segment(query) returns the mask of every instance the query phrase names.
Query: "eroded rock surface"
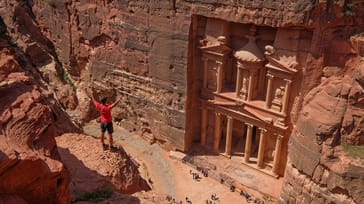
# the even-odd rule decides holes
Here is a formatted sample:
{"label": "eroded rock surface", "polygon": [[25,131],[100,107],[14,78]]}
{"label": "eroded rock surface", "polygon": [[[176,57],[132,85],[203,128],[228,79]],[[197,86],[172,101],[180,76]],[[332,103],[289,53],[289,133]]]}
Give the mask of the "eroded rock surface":
{"label": "eroded rock surface", "polygon": [[[54,138],[56,136],[55,123],[55,115],[52,110],[48,105],[37,84],[34,79],[26,74],[19,65],[16,56],[11,48],[0,48],[0,71],[1,75],[0,88],[0,125],[1,130],[0,139],[0,192],[4,194],[15,195],[14,199],[20,202],[23,198],[27,203],[70,203],[70,194],[68,189],[69,175],[61,161],[59,156]],[[9,199],[3,196],[4,200]]]}
{"label": "eroded rock surface", "polygon": [[[186,72],[189,61],[189,57],[193,54],[189,47],[189,37],[192,24],[191,16],[202,16],[210,18],[223,18],[225,21],[275,27],[294,25],[311,25],[310,13],[316,5],[311,1],[304,0],[296,1],[213,1],[179,1],[171,0],[147,2],[136,0],[122,2],[118,1],[106,1],[96,2],[88,1],[44,1],[4,2],[3,7],[0,11],[4,15],[4,19],[16,41],[30,40],[36,42],[32,47],[32,53],[46,52],[44,57],[52,59],[52,46],[48,46],[52,42],[58,58],[78,88],[92,87],[97,97],[105,94],[113,99],[118,95],[124,95],[124,102],[114,112],[114,116],[119,119],[126,119],[138,129],[146,130],[162,144],[167,148],[185,150],[189,145],[184,142],[186,114],[190,109],[185,109],[188,85]],[[77,91],[78,100],[80,104],[76,110],[80,114],[72,114],[79,124],[97,116],[95,111],[85,111],[90,104],[85,100],[81,91]],[[69,104],[72,109],[74,104],[66,101],[61,104]]]}
{"label": "eroded rock surface", "polygon": [[[64,107],[71,109],[77,106],[72,115],[81,124],[97,115],[82,89],[91,86],[97,98],[105,94],[113,100],[123,94],[123,102],[113,112],[116,119],[125,119],[133,129],[141,129],[148,133],[148,137],[161,143],[167,148],[187,150],[191,142],[199,142],[200,130],[192,125],[200,123],[199,85],[202,80],[199,76],[202,65],[197,62],[199,41],[206,38],[215,40],[220,36],[230,32],[226,39],[237,42],[232,48],[243,47],[245,37],[238,34],[251,24],[258,26],[262,36],[260,44],[273,43],[276,48],[288,51],[280,57],[297,57],[302,69],[295,80],[297,97],[293,101],[289,124],[292,131],[288,153],[290,158],[286,170],[286,185],[281,198],[288,203],[362,202],[360,195],[363,188],[362,164],[342,151],[341,144],[363,145],[363,41],[359,34],[363,33],[364,17],[363,1],[358,0],[346,1],[342,0],[312,1],[305,0],[293,1],[230,1],[218,0],[214,1],[198,0],[143,1],[139,0],[121,1],[44,1],[1,1],[0,6],[0,13],[8,27],[11,36],[31,59],[32,63],[38,67],[43,77],[56,86],[65,84],[58,79],[60,75],[60,66],[64,67],[77,89],[74,94],[71,89],[58,89],[59,98]],[[63,96],[76,94],[79,99],[69,98]],[[0,77],[8,75],[1,71]],[[349,41],[356,45],[350,47]],[[212,35],[204,36],[205,32]]]}
{"label": "eroded rock surface", "polygon": [[104,151],[99,140],[95,139],[90,136],[75,134],[66,134],[56,138],[57,143],[61,157],[67,167],[72,175],[71,190],[73,194],[73,198],[75,198],[82,193],[87,192],[91,192],[96,189],[102,187],[110,187],[122,193],[129,194],[144,190],[149,190],[150,188],[144,179],[139,175],[138,168],[136,165],[121,147],[116,152]]}
{"label": "eroded rock surface", "polygon": [[[357,44],[354,48],[355,52],[349,49],[341,49],[343,56],[351,54],[351,56],[344,66],[340,66],[341,58],[333,59],[329,62],[338,66],[331,66],[323,67],[320,83],[307,93],[303,101],[303,106],[290,138],[288,161],[285,177],[285,185],[281,193],[282,203],[360,203],[364,202],[362,194],[364,193],[364,164],[362,158],[355,158],[342,148],[347,145],[350,149],[359,145],[363,145],[364,133],[362,128],[364,115],[363,105],[364,93],[364,87],[362,82],[364,78],[364,65],[361,51],[363,44],[359,48]],[[346,46],[351,46],[347,41]],[[343,43],[341,47],[345,47]]]}

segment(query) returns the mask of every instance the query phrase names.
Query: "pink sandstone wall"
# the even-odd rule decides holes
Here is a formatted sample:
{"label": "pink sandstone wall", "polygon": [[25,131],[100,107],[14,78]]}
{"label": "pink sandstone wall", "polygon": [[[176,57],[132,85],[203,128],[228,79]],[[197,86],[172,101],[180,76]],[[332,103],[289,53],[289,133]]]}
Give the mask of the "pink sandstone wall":
{"label": "pink sandstone wall", "polygon": [[[340,148],[340,143],[363,145],[363,114],[362,97],[363,93],[362,72],[360,57],[362,51],[353,51],[349,42],[350,37],[364,31],[363,1],[310,1],[306,0],[294,1],[249,0],[243,1],[212,0],[128,1],[53,0],[41,1],[36,0],[18,3],[14,1],[7,1],[0,3],[0,13],[8,27],[10,34],[19,45],[26,44],[26,52],[32,54],[34,63],[41,67],[43,63],[56,59],[69,73],[78,88],[76,93],[80,104],[84,102],[80,89],[91,85],[97,94],[107,92],[114,98],[118,95],[124,95],[124,102],[116,113],[116,118],[128,118],[132,125],[148,128],[168,148],[187,149],[192,141],[198,140],[198,128],[199,116],[195,114],[197,104],[195,99],[199,96],[195,83],[200,83],[195,70],[199,65],[194,56],[196,48],[205,28],[205,20],[215,18],[239,24],[253,24],[270,27],[274,29],[303,29],[313,33],[307,46],[309,53],[303,65],[302,77],[297,88],[297,100],[291,111],[292,133],[288,152],[289,156],[286,172],[286,183],[281,199],[288,203],[311,202],[339,202],[343,194],[345,200],[360,203],[363,183],[361,164],[349,162],[344,172],[336,170],[334,164],[346,161]],[[91,116],[81,115],[81,121]],[[46,58],[39,61],[38,55]],[[322,194],[330,195],[323,198]],[[30,11],[26,16],[24,11]]]}
{"label": "pink sandstone wall", "polygon": [[[97,92],[113,94],[124,94],[125,98],[123,107],[118,110],[116,117],[127,118],[139,126],[144,125],[159,139],[167,142],[166,146],[184,150],[188,144],[185,144],[185,126],[190,127],[191,121],[187,119],[192,109],[186,102],[189,87],[192,83],[188,79],[188,74],[189,59],[192,53],[189,53],[189,38],[192,16],[199,15],[214,18],[222,18],[226,21],[233,21],[241,23],[251,23],[270,26],[301,25],[309,23],[309,12],[313,6],[309,1],[300,1],[295,3],[283,1],[246,1],[238,3],[235,1],[100,1],[53,1],[49,0],[18,4],[4,3],[3,12],[15,11],[4,17],[10,29],[21,34],[14,38],[24,38],[28,37],[44,44],[52,43],[59,60],[75,81],[88,82],[78,87],[91,86],[89,81],[93,81],[92,85]],[[22,12],[28,9],[32,11],[31,15],[34,15],[34,22],[41,29],[36,31],[25,24],[15,27],[17,23],[25,21]],[[13,16],[18,22],[12,23]],[[45,37],[49,42],[43,43]]]}

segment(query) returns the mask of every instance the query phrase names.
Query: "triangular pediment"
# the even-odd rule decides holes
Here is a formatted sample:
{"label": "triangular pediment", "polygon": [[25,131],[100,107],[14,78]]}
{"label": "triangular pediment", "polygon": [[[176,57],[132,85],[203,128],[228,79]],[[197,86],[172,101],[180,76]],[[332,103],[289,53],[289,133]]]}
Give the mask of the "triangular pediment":
{"label": "triangular pediment", "polygon": [[291,74],[293,74],[297,72],[298,71],[297,69],[299,66],[298,62],[295,60],[289,59],[291,60],[286,60],[279,58],[279,59],[274,57],[268,56],[266,56],[268,63],[266,66],[269,68],[284,72]]}
{"label": "triangular pediment", "polygon": [[205,52],[221,54],[227,54],[231,52],[233,50],[225,44],[214,44],[216,45],[211,45],[200,47],[201,51]]}

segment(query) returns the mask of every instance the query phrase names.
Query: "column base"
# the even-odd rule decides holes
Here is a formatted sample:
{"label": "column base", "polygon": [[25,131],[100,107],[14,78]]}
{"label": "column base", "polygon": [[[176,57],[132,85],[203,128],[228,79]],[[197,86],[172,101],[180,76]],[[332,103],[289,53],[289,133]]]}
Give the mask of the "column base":
{"label": "column base", "polygon": [[255,170],[263,173],[277,179],[281,176],[275,173],[270,169],[262,168],[258,168],[258,166],[254,163],[246,163],[245,161],[240,163]]}
{"label": "column base", "polygon": [[221,155],[230,159],[231,159],[231,155],[230,155],[226,153],[220,153],[220,155]]}

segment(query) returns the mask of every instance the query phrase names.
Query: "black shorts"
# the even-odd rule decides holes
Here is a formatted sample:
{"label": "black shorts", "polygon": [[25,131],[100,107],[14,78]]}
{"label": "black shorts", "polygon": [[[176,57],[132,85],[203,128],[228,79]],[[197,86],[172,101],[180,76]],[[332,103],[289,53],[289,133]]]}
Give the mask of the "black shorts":
{"label": "black shorts", "polygon": [[113,133],[113,126],[112,122],[101,122],[101,130],[103,133],[107,130],[109,134]]}

